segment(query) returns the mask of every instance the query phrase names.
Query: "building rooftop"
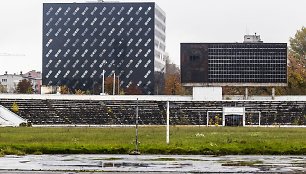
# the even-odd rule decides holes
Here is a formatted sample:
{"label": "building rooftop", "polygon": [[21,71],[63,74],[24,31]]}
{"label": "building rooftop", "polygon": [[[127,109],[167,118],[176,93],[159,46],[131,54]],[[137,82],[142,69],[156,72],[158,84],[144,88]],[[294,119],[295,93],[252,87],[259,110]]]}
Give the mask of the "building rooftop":
{"label": "building rooftop", "polygon": [[263,43],[263,41],[261,41],[260,35],[256,35],[256,32],[255,35],[245,35],[244,38],[244,43]]}

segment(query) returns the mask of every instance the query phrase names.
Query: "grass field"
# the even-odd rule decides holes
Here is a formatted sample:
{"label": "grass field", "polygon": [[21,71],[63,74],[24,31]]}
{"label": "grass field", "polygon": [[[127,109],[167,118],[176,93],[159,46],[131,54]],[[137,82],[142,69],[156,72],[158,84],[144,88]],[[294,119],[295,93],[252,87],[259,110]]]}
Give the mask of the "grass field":
{"label": "grass field", "polygon": [[[170,145],[166,144],[166,127],[139,127],[139,149],[142,154],[202,154],[217,155],[240,154],[270,154],[281,155],[285,154],[298,155],[306,155],[306,128],[267,128],[229,127],[196,127],[172,126],[170,129]],[[22,128],[0,128],[0,155],[11,154],[86,154],[127,154],[135,149],[135,128],[131,127],[123,128],[77,128],[72,127],[68,128],[45,128],[26,127]]]}

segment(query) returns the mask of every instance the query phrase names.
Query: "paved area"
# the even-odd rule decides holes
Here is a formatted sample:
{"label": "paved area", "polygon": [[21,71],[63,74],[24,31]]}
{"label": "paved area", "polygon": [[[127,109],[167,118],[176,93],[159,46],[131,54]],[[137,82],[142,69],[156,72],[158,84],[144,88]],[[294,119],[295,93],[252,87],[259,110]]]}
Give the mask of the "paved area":
{"label": "paved area", "polygon": [[79,173],[85,174],[90,173],[144,173],[160,173],[164,174],[179,173],[231,173],[306,173],[306,156],[213,156],[181,155],[106,155],[33,155],[21,156],[9,155],[4,157],[0,158],[0,173],[28,174],[31,173],[57,174],[62,173],[70,174]]}

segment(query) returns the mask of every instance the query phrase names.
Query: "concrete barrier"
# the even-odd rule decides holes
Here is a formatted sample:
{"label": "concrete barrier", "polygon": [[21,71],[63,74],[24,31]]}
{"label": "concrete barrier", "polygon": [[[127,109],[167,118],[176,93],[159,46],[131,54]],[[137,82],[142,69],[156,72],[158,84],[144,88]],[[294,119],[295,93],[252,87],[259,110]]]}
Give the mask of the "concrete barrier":
{"label": "concrete barrier", "polygon": [[0,105],[0,126],[4,127],[7,126],[12,126],[17,127],[22,123],[27,123],[27,121],[16,114],[12,112],[6,108]]}

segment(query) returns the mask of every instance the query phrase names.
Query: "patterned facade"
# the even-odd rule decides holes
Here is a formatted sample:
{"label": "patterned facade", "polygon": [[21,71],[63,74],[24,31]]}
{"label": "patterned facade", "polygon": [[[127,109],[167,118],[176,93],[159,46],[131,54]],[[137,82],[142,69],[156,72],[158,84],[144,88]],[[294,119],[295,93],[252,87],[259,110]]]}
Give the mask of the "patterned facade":
{"label": "patterned facade", "polygon": [[137,86],[142,90],[144,94],[153,94],[155,86],[156,72],[164,72],[165,62],[163,57],[165,50],[165,13],[154,3],[45,3],[43,9],[43,85],[52,86],[57,86],[66,85],[72,89],[92,90],[96,85],[101,87],[103,74],[105,77],[117,76],[120,80],[120,88],[129,88],[132,84]]}

